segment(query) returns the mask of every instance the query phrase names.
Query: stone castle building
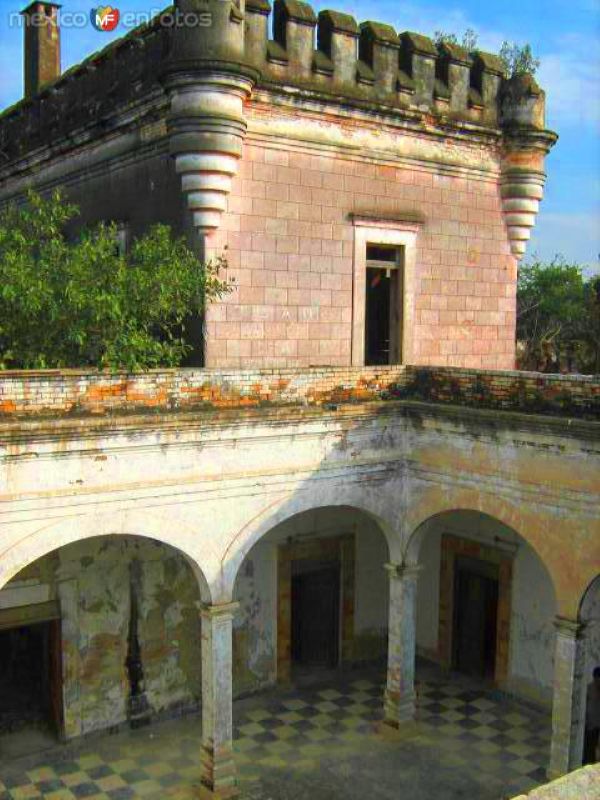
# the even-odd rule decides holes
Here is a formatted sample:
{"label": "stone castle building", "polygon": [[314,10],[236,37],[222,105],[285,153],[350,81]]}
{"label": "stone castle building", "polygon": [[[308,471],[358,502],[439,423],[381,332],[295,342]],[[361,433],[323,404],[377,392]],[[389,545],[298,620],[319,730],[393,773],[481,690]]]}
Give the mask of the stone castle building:
{"label": "stone castle building", "polygon": [[6,698],[15,692],[15,656],[34,673],[43,665],[42,700],[34,707],[57,737],[69,740],[126,723],[202,708],[203,782],[219,797],[235,793],[231,698],[287,683],[317,667],[386,666],[382,718],[396,728],[415,714],[415,659],[466,674],[552,714],[549,773],[558,776],[581,764],[587,675],[600,658],[600,548],[598,429],[600,390],[597,379],[514,372],[516,271],[543,195],[545,157],[557,138],[544,125],[544,94],[530,75],[507,80],[499,58],[388,27],[292,0],[241,0],[181,0],[174,8],[60,75],[58,7],[38,1],[26,10],[26,98],[0,115],[0,204],[21,199],[27,189],[63,189],[81,208],[83,222],[116,221],[123,246],[154,222],[167,222],[207,259],[225,253],[236,289],[209,308],[195,367],[133,375],[70,371],[0,372],[0,672]]}

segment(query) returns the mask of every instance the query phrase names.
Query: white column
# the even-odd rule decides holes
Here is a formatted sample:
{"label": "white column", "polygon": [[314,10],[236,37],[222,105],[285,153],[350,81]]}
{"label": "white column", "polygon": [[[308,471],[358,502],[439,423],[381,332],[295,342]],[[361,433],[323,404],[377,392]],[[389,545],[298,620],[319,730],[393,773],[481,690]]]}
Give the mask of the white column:
{"label": "white column", "polygon": [[583,633],[585,625],[578,621],[558,617],[555,621],[556,632],[553,693],[552,734],[550,764],[548,773],[550,778],[555,778],[581,766],[582,762],[585,713],[585,640]]}
{"label": "white column", "polygon": [[416,592],[419,567],[390,564],[385,566],[389,573],[390,585],[388,635],[388,661],[387,682],[384,699],[384,722],[396,728],[402,722],[413,719],[415,714],[415,690],[414,686],[416,646]]}
{"label": "white column", "polygon": [[233,754],[232,687],[232,620],[239,603],[231,603],[222,605],[204,605],[202,610],[202,782],[217,798],[231,798],[238,795]]}

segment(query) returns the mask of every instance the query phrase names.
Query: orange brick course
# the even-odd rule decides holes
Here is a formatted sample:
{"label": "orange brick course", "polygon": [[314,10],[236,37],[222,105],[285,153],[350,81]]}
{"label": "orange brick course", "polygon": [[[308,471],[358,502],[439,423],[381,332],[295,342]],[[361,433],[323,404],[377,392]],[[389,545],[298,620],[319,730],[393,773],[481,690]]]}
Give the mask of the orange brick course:
{"label": "orange brick course", "polygon": [[[538,373],[413,366],[385,367],[331,367],[302,369],[286,368],[266,370],[190,369],[151,370],[144,373],[102,373],[93,371],[61,370],[0,372],[0,420],[8,421],[23,417],[80,414],[116,415],[130,412],[254,408],[270,406],[312,406],[401,399],[566,416],[600,418],[600,381],[594,376],[544,375]],[[309,340],[280,341],[281,348],[299,351]],[[234,348],[261,345],[262,340],[221,343]]]}

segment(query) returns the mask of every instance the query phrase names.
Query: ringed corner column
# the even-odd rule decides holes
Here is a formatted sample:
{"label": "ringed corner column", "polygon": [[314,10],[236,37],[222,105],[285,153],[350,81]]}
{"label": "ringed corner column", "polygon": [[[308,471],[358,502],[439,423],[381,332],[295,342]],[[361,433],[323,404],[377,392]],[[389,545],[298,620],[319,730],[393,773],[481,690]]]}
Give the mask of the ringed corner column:
{"label": "ringed corner column", "polygon": [[231,603],[220,605],[204,605],[201,611],[202,625],[202,784],[217,798],[221,799],[237,797],[239,793],[237,787],[233,748],[232,691],[232,621],[239,604]]}
{"label": "ringed corner column", "polygon": [[511,252],[517,262],[523,257],[532,231],[543,195],[545,179],[544,160],[556,142],[557,134],[545,128],[545,93],[540,89],[531,73],[515,76],[503,82],[499,95],[500,101],[500,123],[503,130],[500,189],[507,234]]}
{"label": "ringed corner column", "polygon": [[384,723],[397,729],[401,723],[414,719],[416,705],[415,680],[416,632],[416,598],[417,580],[420,567],[386,564],[390,582],[388,637],[388,658],[387,681],[384,699]]}
{"label": "ringed corner column", "polygon": [[175,0],[175,12],[187,23],[174,26],[170,44],[171,50],[161,72],[162,83],[169,100],[167,123],[170,151],[174,159],[176,172],[181,178],[181,188],[195,228],[202,238],[208,236],[219,227],[240,158],[247,125],[244,115],[244,105],[249,99],[260,72],[247,62],[244,44],[244,3],[231,0]]}
{"label": "ringed corner column", "polygon": [[585,656],[586,650],[584,632],[585,624],[558,616],[555,621],[556,633],[554,672],[551,753],[548,777],[552,780],[581,766],[582,762],[585,713]]}

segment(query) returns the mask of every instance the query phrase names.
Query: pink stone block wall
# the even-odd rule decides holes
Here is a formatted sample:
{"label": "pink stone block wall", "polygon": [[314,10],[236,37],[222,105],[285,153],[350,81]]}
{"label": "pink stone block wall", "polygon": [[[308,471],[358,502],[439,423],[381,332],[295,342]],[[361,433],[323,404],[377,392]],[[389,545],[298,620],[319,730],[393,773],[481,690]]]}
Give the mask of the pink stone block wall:
{"label": "pink stone block wall", "polygon": [[354,230],[349,214],[396,215],[412,211],[425,217],[417,238],[413,364],[512,369],[515,363],[516,262],[510,254],[497,183],[490,179],[435,174],[432,170],[378,164],[334,154],[316,155],[247,143],[220,228],[209,241],[217,251],[225,247],[235,291],[208,310],[207,367],[284,367],[350,364]]}

